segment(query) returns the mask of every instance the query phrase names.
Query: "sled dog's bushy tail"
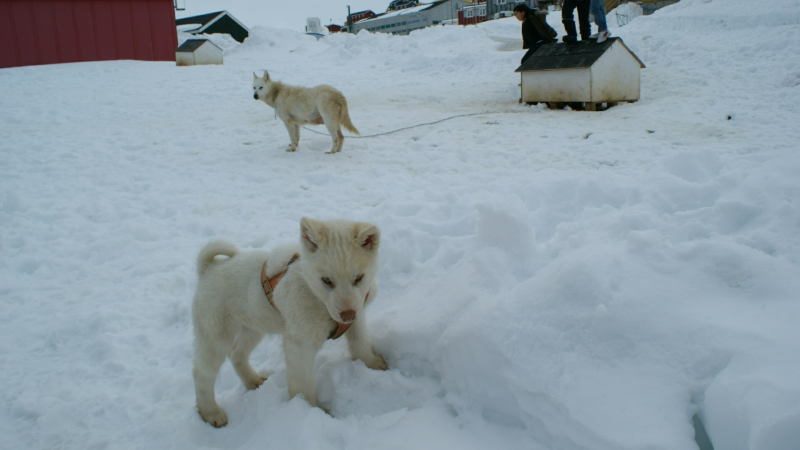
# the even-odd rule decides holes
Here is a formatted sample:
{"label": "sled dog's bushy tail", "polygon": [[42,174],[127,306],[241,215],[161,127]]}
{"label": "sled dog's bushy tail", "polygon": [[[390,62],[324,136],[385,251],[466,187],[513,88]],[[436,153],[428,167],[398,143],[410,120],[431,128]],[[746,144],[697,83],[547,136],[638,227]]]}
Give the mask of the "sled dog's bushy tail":
{"label": "sled dog's bushy tail", "polygon": [[213,240],[206,245],[199,253],[197,261],[197,265],[198,275],[201,276],[214,261],[214,258],[218,255],[223,255],[232,258],[237,254],[237,248],[232,243],[222,240]]}
{"label": "sled dog's bushy tail", "polygon": [[341,101],[340,118],[340,122],[343,127],[349,131],[357,135],[360,135],[359,131],[355,128],[350,119],[349,112],[347,105],[346,99],[342,96]]}

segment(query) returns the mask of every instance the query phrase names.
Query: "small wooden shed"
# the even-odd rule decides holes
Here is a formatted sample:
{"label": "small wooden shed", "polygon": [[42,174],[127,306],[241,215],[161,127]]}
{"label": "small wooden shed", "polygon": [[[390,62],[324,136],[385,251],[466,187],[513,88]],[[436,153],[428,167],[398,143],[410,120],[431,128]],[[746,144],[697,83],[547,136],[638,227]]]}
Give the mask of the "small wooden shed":
{"label": "small wooden shed", "polygon": [[555,44],[543,45],[515,71],[521,73],[521,101],[530,104],[544,102],[553,107],[559,107],[564,104],[584,103],[586,110],[595,111],[602,103],[609,107],[621,102],[636,102],[640,97],[640,70],[646,67],[637,56],[628,48],[620,38],[613,37],[600,44],[595,41],[584,41],[574,44]]}
{"label": "small wooden shed", "polygon": [[189,66],[196,65],[223,64],[223,50],[212,42],[206,39],[188,39],[179,47],[175,51],[176,64],[179,66]]}

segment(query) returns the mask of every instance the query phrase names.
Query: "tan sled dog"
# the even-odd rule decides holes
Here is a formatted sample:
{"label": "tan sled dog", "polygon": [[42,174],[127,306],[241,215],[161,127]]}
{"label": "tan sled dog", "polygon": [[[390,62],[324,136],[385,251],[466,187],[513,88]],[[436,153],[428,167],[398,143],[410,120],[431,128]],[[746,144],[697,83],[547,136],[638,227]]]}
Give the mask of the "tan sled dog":
{"label": "tan sled dog", "polygon": [[253,91],[254,99],[263,101],[275,110],[276,114],[284,123],[290,136],[291,143],[287,151],[294,152],[297,148],[300,136],[300,126],[306,124],[325,125],[333,141],[333,146],[329,154],[340,152],[343,146],[344,136],[341,130],[341,126],[358,135],[358,131],[351,122],[345,97],[341,92],[328,85],[321,85],[311,88],[294,86],[271,80],[269,74],[265,70],[263,77],[258,77],[254,72]]}
{"label": "tan sled dog", "polygon": [[268,378],[256,372],[249,363],[249,355],[266,333],[283,335],[288,390],[291,397],[301,393],[312,406],[317,406],[314,362],[316,354],[327,339],[345,335],[352,359],[361,359],[369,368],[383,370],[387,368],[384,358],[374,352],[366,322],[364,308],[377,294],[376,272],[380,232],[376,226],[367,223],[342,221],[322,222],[304,218],[300,222],[300,243],[265,251],[240,252],[231,244],[224,241],[211,241],[200,252],[197,260],[199,280],[192,308],[195,336],[193,371],[198,411],[204,420],[215,427],[227,425],[227,416],[215,401],[214,384],[220,368],[227,356],[246,388],[255,389]]}

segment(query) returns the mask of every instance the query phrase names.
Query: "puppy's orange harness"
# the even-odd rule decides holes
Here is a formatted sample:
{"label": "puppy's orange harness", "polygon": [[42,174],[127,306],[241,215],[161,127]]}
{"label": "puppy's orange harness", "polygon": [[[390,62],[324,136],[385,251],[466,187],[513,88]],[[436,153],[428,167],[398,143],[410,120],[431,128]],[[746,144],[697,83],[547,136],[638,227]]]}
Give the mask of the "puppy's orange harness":
{"label": "puppy's orange harness", "polygon": [[[265,261],[261,273],[261,283],[268,300],[274,309],[280,313],[279,309],[273,301],[273,294],[274,290],[287,271],[289,266],[300,258],[299,254],[295,253],[287,264],[286,269],[271,278],[267,278],[267,265],[268,261]],[[336,339],[342,336],[350,327],[353,323],[343,323],[336,321],[337,327],[331,331],[327,339]],[[370,295],[367,292],[367,297]]]}

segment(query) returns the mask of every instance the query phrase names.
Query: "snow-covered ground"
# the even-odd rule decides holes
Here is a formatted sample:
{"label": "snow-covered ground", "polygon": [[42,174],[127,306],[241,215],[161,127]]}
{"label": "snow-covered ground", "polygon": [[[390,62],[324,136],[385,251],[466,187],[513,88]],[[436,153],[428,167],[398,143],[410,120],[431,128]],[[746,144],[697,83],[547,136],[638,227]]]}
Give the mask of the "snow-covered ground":
{"label": "snow-covered ground", "polygon": [[[400,38],[381,34],[333,35],[318,41],[292,31],[257,27],[243,45],[228,44],[224,66],[177,67],[172,63],[121,61],[0,69],[0,446],[4,449],[598,449],[696,449],[693,416],[702,420],[716,450],[784,450],[800,448],[800,11],[797,1],[684,0],[618,29],[611,12],[610,27],[643,61],[641,101],[594,113],[518,105],[519,23],[512,18],[470,27],[435,27]],[[280,337],[267,337],[251,357],[255,368],[273,376],[258,390],[246,392],[228,362],[222,368],[216,393],[231,422],[221,430],[206,425],[195,411],[191,370],[192,326],[190,316],[197,251],[212,237],[227,237],[245,250],[297,239],[300,217],[362,219],[382,227],[380,294],[367,312],[377,350],[386,356],[391,369],[380,373],[348,359],[344,341],[327,342],[316,360],[320,398],[333,417],[297,398],[288,400]],[[354,124],[366,136],[458,115],[485,112],[373,138],[346,139],[342,154],[326,155],[331,139],[303,129],[298,152],[285,153],[289,135],[269,107],[251,98],[252,72],[267,69],[278,80],[300,85],[331,84],[347,95]],[[548,21],[561,31],[557,16]]]}

